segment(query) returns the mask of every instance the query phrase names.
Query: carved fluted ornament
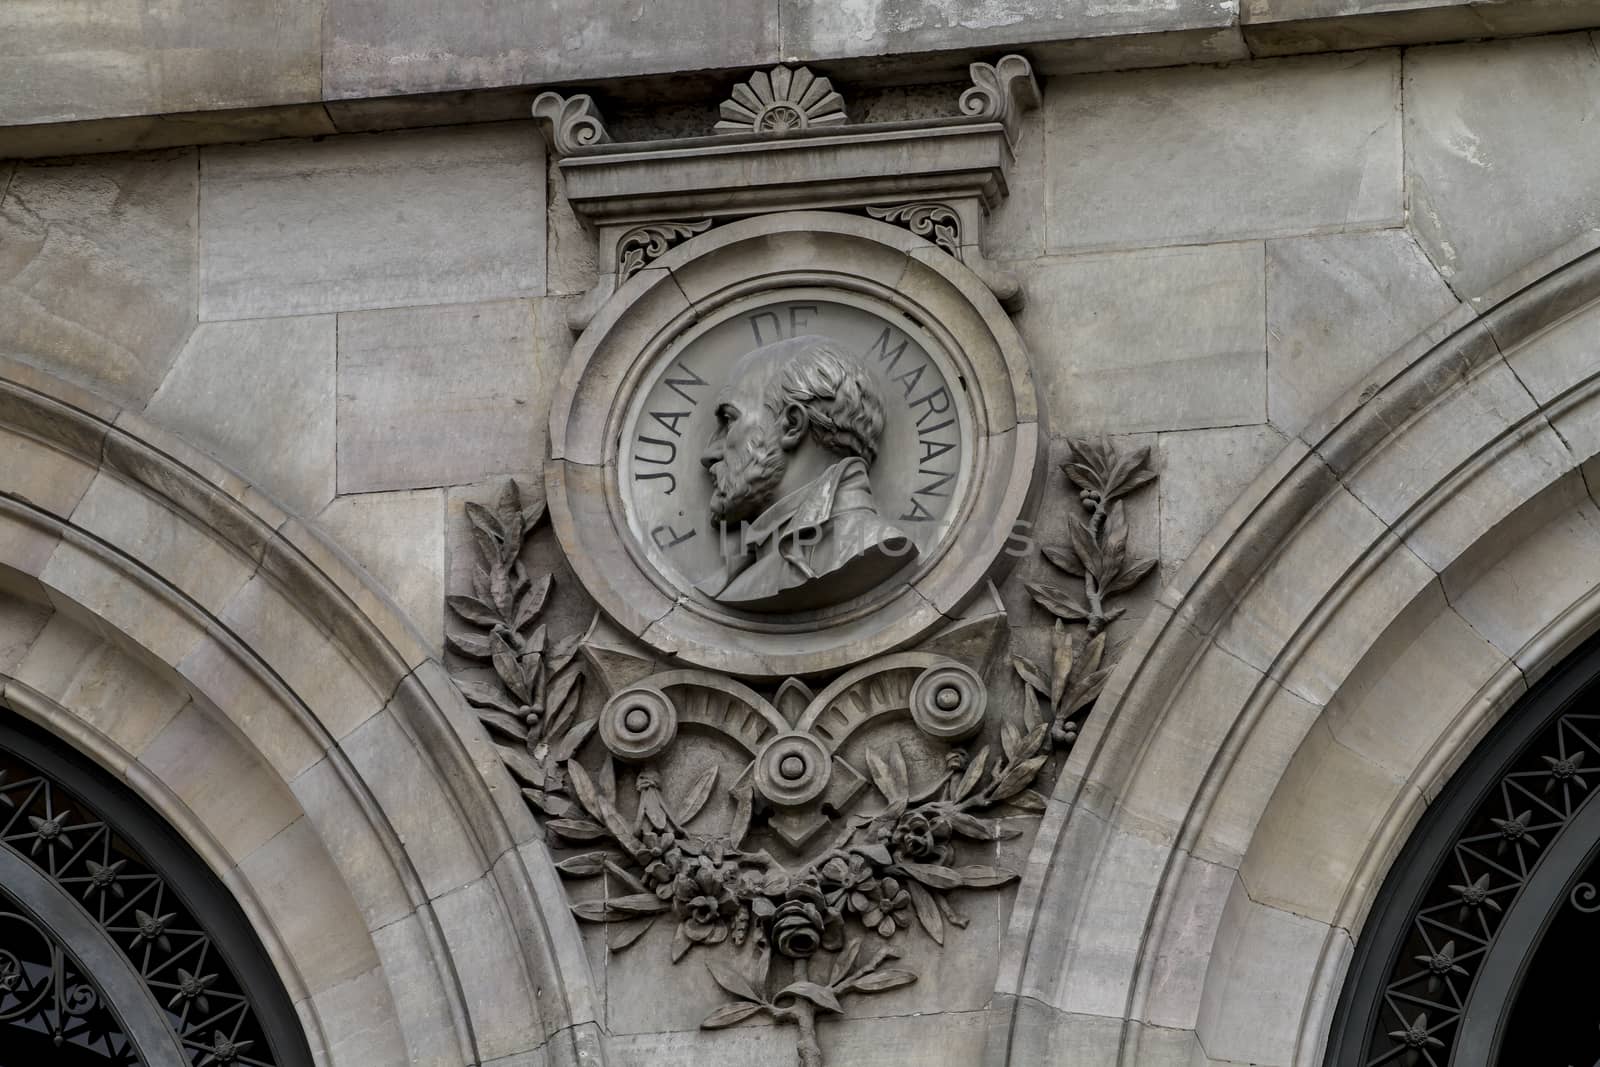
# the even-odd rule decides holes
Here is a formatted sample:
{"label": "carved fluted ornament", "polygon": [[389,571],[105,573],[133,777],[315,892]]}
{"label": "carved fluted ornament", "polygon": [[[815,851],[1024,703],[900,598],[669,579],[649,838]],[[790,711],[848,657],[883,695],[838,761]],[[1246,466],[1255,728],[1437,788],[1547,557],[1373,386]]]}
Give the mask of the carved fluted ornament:
{"label": "carved fluted ornament", "polygon": [[806,67],[794,68],[779,66],[769,71],[757,71],[746,81],[735,86],[730,99],[721,104],[722,119],[714,126],[717,131],[727,133],[783,133],[846,123],[846,117],[843,99],[832,87],[828,79],[816,77]]}

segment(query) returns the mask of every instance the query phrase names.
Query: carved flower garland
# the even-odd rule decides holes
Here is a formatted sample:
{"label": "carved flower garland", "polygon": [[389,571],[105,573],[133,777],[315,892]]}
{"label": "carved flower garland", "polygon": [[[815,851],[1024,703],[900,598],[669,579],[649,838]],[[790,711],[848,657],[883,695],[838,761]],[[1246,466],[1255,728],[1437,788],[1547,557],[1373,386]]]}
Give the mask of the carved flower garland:
{"label": "carved flower garland", "polygon": [[[759,1014],[796,1027],[800,1067],[823,1067],[817,1016],[843,1013],[845,999],[897,989],[917,981],[916,971],[896,966],[899,939],[914,923],[941,946],[949,928],[968,925],[952,899],[957,891],[994,889],[1017,879],[1015,872],[965,860],[963,854],[1019,835],[1004,816],[1041,814],[1046,798],[1033,788],[1056,748],[1070,747],[1109,674],[1105,627],[1123,612],[1107,600],[1147,576],[1154,562],[1128,556],[1123,497],[1152,480],[1146,449],[1124,454],[1105,442],[1073,441],[1066,470],[1087,513],[1072,520],[1072,543],[1044,548],[1053,565],[1081,580],[1082,592],[1038,582],[1028,586],[1036,601],[1058,616],[1048,666],[1015,655],[1012,662],[1031,695],[1018,716],[1001,724],[996,745],[975,740],[949,750],[940,774],[916,781],[900,744],[865,751],[868,791],[832,819],[833,834],[803,862],[787,865],[751,839],[765,812],[748,775],[726,791],[733,814],[714,830],[697,826],[718,786],[719,767],[708,765],[669,798],[654,762],[620,766],[611,754],[579,761],[601,720],[580,714],[583,669],[577,637],[552,643],[541,621],[552,578],[532,579],[519,559],[526,538],[545,518],[542,504],[526,509],[509,481],[494,507],[466,506],[479,554],[470,595],[449,597],[450,608],[470,628],[449,635],[450,647],[483,667],[456,683],[500,744],[501,756],[554,837],[580,851],[557,864],[572,879],[608,878],[606,893],[571,905],[579,920],[607,925],[610,949],[624,951],[662,921],[671,925],[673,962],[701,948],[712,979],[733,998],[704,1017],[708,1030],[730,1026]],[[1069,621],[1085,626],[1081,636],[1067,631]]]}

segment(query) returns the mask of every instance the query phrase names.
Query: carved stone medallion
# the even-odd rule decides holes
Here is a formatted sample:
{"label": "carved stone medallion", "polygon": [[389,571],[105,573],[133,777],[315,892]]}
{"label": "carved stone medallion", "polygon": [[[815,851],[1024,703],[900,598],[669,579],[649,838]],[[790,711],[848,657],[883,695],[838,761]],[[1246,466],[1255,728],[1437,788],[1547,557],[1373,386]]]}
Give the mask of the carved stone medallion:
{"label": "carved stone medallion", "polygon": [[547,479],[553,524],[579,576],[609,616],[652,648],[680,661],[751,678],[817,675],[906,646],[943,624],[1015,555],[1003,551],[1030,505],[1040,457],[1034,386],[1020,339],[990,290],[969,269],[919,236],[886,223],[833,212],[791,212],[734,222],[692,236],[630,276],[579,339],[552,408],[552,460]]}
{"label": "carved stone medallion", "polygon": [[[762,294],[731,303],[658,356],[623,423],[619,478],[631,533],[655,569],[687,596],[702,596],[731,608],[765,612],[826,608],[871,594],[885,582],[936,557],[971,478],[973,428],[970,400],[950,359],[927,333],[886,303],[821,288]],[[785,416],[805,422],[785,441]]]}

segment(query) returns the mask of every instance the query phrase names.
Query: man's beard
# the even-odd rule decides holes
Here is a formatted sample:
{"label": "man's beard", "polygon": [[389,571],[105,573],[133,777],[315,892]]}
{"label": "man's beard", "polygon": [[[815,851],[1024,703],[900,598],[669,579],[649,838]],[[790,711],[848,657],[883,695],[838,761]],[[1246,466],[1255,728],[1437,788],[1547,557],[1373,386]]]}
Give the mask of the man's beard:
{"label": "man's beard", "polygon": [[712,520],[721,523],[740,523],[756,518],[773,502],[787,466],[787,457],[775,432],[759,439],[751,439],[738,454],[725,453],[723,459],[711,467],[710,472],[713,482],[713,493],[709,505]]}

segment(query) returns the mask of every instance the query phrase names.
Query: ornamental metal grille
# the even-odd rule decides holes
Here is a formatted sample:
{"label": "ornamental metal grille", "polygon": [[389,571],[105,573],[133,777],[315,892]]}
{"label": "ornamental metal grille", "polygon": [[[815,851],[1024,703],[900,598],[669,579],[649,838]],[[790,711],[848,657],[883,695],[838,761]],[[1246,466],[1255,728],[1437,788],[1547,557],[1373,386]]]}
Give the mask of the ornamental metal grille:
{"label": "ornamental metal grille", "polygon": [[[189,1067],[280,1067],[257,1013],[236,973],[182,891],[103,815],[41,768],[0,745],[0,844],[46,879],[114,944],[158,1006]],[[171,1062],[171,1053],[158,1058],[141,1051],[122,1027],[117,996],[109,998],[48,925],[24,910],[8,893],[0,897],[0,1026],[11,1036],[0,1036],[0,1067],[16,1067],[7,1048],[19,1049],[45,1035],[63,1058],[114,1065]],[[67,1062],[55,1058],[28,1062]]]}
{"label": "ornamental metal grille", "polygon": [[1357,959],[1351,968],[1327,1063],[1341,1067],[1475,1067],[1489,1063],[1600,1067],[1600,1024],[1593,1010],[1592,989],[1572,980],[1571,954],[1600,936],[1600,805],[1592,802],[1600,787],[1600,651],[1592,649],[1512,711],[1438,800],[1400,858],[1358,943]]}

